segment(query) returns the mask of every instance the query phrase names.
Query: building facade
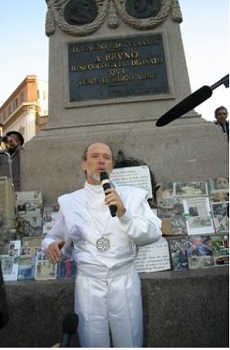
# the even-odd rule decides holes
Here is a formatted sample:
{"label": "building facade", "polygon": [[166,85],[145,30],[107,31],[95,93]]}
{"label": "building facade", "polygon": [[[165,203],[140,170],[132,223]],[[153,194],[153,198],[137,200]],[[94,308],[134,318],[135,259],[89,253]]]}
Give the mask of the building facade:
{"label": "building facade", "polygon": [[0,136],[4,136],[8,132],[14,130],[19,132],[24,136],[25,143],[31,139],[39,133],[42,127],[46,124],[48,116],[48,82],[38,80],[36,75],[28,75],[20,84],[4,103],[0,108]]}

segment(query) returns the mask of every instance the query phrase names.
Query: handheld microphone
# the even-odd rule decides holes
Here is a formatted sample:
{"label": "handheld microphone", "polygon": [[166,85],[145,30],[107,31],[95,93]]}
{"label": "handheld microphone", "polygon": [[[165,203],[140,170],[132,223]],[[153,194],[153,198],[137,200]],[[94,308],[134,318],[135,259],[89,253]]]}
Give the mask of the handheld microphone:
{"label": "handheld microphone", "polygon": [[183,115],[193,109],[212,96],[212,91],[222,84],[227,88],[229,87],[229,74],[228,74],[222,78],[210,87],[206,85],[197,90],[193,93],[180,102],[167,112],[157,120],[156,125],[156,126],[161,127],[167,124]]}
{"label": "handheld microphone", "polygon": [[77,314],[73,313],[67,313],[63,320],[62,328],[62,332],[63,332],[60,344],[60,347],[70,347],[70,344],[72,335],[74,335],[76,331],[78,323],[78,318]]}
{"label": "handheld microphone", "polygon": [[[105,192],[106,190],[111,188],[111,186],[108,174],[105,172],[101,172],[100,175],[100,180],[104,190]],[[115,217],[116,215],[117,209],[116,205],[111,205],[109,206],[110,212],[112,217]]]}

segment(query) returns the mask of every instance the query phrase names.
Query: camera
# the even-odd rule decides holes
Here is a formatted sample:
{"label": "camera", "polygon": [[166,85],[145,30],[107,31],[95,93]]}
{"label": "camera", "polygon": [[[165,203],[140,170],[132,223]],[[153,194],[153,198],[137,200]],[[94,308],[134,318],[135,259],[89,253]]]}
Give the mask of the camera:
{"label": "camera", "polygon": [[2,138],[0,135],[0,143],[3,142],[7,142],[7,136],[3,136]]}

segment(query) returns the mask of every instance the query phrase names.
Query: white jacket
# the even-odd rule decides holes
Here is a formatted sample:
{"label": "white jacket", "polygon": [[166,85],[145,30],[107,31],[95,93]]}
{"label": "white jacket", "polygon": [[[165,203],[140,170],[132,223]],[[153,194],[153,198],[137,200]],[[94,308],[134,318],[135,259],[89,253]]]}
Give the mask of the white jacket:
{"label": "white jacket", "polygon": [[[55,240],[60,239],[64,239],[68,247],[72,241],[74,245],[73,253],[75,260],[78,264],[85,263],[100,265],[103,264],[109,268],[121,266],[132,262],[136,259],[137,251],[137,246],[144,246],[156,242],[161,236],[161,221],[155,214],[150,207],[147,201],[147,191],[130,186],[120,186],[115,188],[120,196],[126,209],[126,213],[121,217],[112,217],[108,208],[104,203],[105,195],[101,185],[95,186],[90,185],[86,182],[84,188],[57,198],[60,206],[58,219],[54,225],[42,241],[42,250],[45,251],[48,245]],[[96,245],[96,241],[103,236],[110,240],[110,249],[106,252],[98,252]]]}

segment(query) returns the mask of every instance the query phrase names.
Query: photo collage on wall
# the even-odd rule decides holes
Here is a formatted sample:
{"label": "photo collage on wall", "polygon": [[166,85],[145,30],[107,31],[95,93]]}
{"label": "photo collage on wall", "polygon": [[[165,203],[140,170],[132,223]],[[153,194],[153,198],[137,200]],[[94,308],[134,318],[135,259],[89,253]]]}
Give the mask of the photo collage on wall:
{"label": "photo collage on wall", "polygon": [[162,230],[163,234],[168,240],[172,269],[175,270],[196,269],[227,265],[229,264],[229,178],[218,177],[214,179],[208,179],[204,181],[169,183],[160,186],[157,195],[157,202],[158,206],[157,213],[162,221]]}
{"label": "photo collage on wall", "polygon": [[[172,270],[176,271],[180,270],[197,269],[228,265],[229,261],[229,182],[228,178],[219,178],[193,182],[176,182],[161,184],[157,192],[157,206],[153,210],[162,222],[162,238],[157,242],[147,246],[139,247],[135,267],[139,273]],[[58,203],[43,206],[42,193],[37,191],[16,192],[17,228],[15,238],[8,245],[0,258],[3,274],[5,281],[16,280],[37,280],[68,279],[75,278],[77,270],[76,264],[72,256],[64,256],[55,266],[49,262],[41,250],[41,241],[53,226],[58,216]]]}
{"label": "photo collage on wall", "polygon": [[[10,241],[5,250],[4,254],[0,255],[0,260],[2,264],[2,268],[3,276],[5,281],[20,280],[41,280],[66,279],[75,278],[76,274],[76,265],[72,257],[62,259],[55,265],[51,264],[41,250],[41,241],[53,226],[58,216],[58,211],[59,207],[57,203],[43,206],[43,202],[42,193],[38,191],[23,191],[21,192],[16,192],[17,233],[16,232],[15,240]],[[14,245],[14,250],[11,249]]]}

